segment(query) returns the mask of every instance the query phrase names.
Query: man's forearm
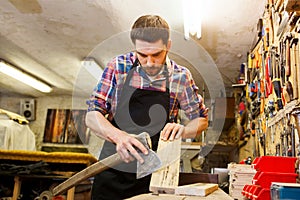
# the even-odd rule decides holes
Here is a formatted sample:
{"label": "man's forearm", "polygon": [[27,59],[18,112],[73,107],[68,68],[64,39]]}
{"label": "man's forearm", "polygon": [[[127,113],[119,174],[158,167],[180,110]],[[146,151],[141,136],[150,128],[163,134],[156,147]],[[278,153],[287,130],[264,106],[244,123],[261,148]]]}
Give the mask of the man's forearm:
{"label": "man's forearm", "polygon": [[123,132],[122,131],[113,126],[100,112],[96,111],[91,111],[87,113],[86,118],[86,125],[98,136],[102,138],[111,142],[115,143],[116,140],[119,134]]}
{"label": "man's forearm", "polygon": [[186,124],[184,129],[183,138],[192,138],[196,137],[196,135],[200,134],[203,130],[207,129],[208,125],[208,120],[209,119],[200,117],[195,119],[194,119],[190,121]]}

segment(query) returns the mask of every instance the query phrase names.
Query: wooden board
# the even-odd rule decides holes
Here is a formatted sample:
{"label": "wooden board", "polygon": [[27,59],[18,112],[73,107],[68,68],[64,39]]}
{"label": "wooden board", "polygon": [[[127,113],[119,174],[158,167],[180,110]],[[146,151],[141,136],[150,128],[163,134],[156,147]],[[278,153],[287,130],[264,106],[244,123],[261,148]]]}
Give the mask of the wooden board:
{"label": "wooden board", "polygon": [[233,200],[233,198],[231,197],[222,190],[223,189],[218,188],[217,190],[210,194],[204,197],[194,196],[182,196],[171,194],[157,194],[159,195],[151,194],[144,194],[129,198],[129,199],[126,200],[171,200],[169,199],[174,200]]}
{"label": "wooden board", "polygon": [[178,195],[195,196],[206,196],[211,193],[217,190],[218,188],[218,184],[206,183],[195,183],[197,184],[192,184],[188,185],[180,186],[175,189],[175,194]]}
{"label": "wooden board", "polygon": [[162,168],[152,174],[151,179],[149,190],[154,193],[161,193],[174,194],[175,190],[175,189],[178,185],[179,181],[180,156],[181,148],[181,138],[180,138],[173,141],[168,141],[160,140],[158,146],[157,154],[161,160],[162,164]]}

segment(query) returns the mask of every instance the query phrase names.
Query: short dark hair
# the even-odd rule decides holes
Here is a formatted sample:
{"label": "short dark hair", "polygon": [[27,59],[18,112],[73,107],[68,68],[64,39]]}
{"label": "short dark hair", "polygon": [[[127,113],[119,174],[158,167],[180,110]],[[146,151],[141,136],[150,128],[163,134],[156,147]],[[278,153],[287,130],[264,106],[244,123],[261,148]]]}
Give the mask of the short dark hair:
{"label": "short dark hair", "polygon": [[136,40],[141,40],[149,42],[155,42],[161,39],[162,39],[163,43],[167,45],[170,36],[170,32],[168,23],[162,18],[160,16],[154,15],[146,15],[139,17],[132,26],[130,36],[133,43],[135,44]]}

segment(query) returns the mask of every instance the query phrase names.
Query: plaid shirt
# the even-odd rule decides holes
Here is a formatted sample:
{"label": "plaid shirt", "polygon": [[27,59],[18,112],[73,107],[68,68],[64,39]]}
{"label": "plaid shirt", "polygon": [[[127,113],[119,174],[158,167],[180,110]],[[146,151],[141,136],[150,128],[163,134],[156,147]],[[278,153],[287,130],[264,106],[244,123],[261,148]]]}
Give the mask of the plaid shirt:
{"label": "plaid shirt", "polygon": [[[88,106],[88,111],[99,111],[104,115],[108,115],[108,119],[111,121],[116,110],[117,103],[118,103],[127,74],[131,68],[136,58],[135,53],[131,52],[126,54],[118,56],[111,61],[104,70],[102,77],[96,86],[90,98],[87,102]],[[169,117],[171,122],[177,120],[179,108],[183,110],[187,118],[191,120],[200,117],[208,117],[204,113],[205,107],[202,103],[202,99],[200,95],[197,94],[198,88],[195,84],[190,71],[186,68],[178,65],[173,61],[172,61],[167,58],[166,62],[169,74],[170,102],[170,110]],[[166,80],[164,75],[160,74],[153,80],[151,81],[139,65],[134,72],[129,84],[133,87],[147,90],[166,91]]]}

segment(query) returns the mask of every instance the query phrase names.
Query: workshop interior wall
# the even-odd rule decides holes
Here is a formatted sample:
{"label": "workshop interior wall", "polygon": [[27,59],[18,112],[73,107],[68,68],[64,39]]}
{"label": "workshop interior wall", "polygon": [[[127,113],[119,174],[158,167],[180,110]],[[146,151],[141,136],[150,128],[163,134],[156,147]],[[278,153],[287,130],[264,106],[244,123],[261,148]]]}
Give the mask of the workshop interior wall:
{"label": "workshop interior wall", "polygon": [[241,65],[239,84],[235,84],[235,89],[241,95],[236,99],[242,99],[246,105],[244,115],[237,116],[237,126],[240,132],[240,160],[249,156],[253,158],[264,155],[281,156],[295,156],[299,155],[299,131],[297,123],[300,117],[299,113],[300,91],[300,72],[299,67],[300,61],[299,52],[300,14],[299,16],[300,6],[293,6],[294,1],[267,1],[264,13],[258,21],[257,26],[257,37],[251,50],[247,53],[248,57]]}
{"label": "workshop interior wall", "polygon": [[[78,98],[71,96],[61,96],[48,96],[37,98],[35,100],[35,120],[30,121],[29,125],[31,129],[34,133],[36,137],[36,144],[37,150],[41,150],[43,142],[45,123],[46,123],[47,109],[80,109],[87,110],[87,105],[85,104],[86,100],[85,98]],[[5,109],[15,113],[20,114],[20,102],[22,98],[10,97],[0,97],[0,104],[2,109]],[[94,156],[98,157],[99,153],[99,149],[102,147],[103,141],[93,134],[91,134],[90,141],[89,145],[86,145],[86,147]]]}

